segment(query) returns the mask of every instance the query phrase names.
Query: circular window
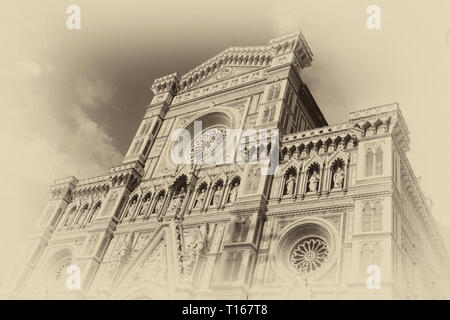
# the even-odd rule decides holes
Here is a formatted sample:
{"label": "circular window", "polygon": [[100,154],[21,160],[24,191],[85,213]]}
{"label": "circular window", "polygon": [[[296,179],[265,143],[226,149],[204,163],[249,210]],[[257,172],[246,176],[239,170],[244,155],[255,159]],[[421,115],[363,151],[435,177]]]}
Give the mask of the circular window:
{"label": "circular window", "polygon": [[70,258],[66,259],[60,263],[59,264],[53,274],[53,279],[57,282],[59,282],[69,266],[71,265],[72,260],[73,259]]}
{"label": "circular window", "polygon": [[291,252],[290,256],[290,260],[291,266],[295,272],[302,274],[308,274],[316,271],[321,268],[326,261],[329,255],[328,245],[323,239],[316,237],[309,237],[301,240],[295,244]]}
{"label": "circular window", "polygon": [[297,275],[306,276],[312,280],[318,279],[328,272],[336,261],[339,248],[336,248],[338,235],[337,230],[328,221],[318,218],[307,218],[292,223],[284,227],[271,249],[271,257],[275,271],[280,278],[286,281],[291,281]]}

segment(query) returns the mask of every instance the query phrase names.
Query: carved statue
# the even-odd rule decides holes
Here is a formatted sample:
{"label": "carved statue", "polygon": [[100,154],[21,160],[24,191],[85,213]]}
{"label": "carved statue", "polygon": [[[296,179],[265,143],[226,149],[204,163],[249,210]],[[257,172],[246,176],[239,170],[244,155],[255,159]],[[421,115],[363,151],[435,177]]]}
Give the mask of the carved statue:
{"label": "carved statue", "polygon": [[219,185],[214,192],[214,193],[212,201],[212,205],[216,206],[219,205],[220,198],[221,196],[222,187],[223,186]]}
{"label": "carved statue", "polygon": [[316,192],[318,189],[318,185],[320,178],[318,173],[316,169],[310,177],[309,180],[309,191],[312,192]]}
{"label": "carved statue", "polygon": [[141,208],[139,209],[138,216],[140,216],[146,213],[147,210],[150,202],[150,198],[149,197],[145,197],[142,202]]}
{"label": "carved statue", "polygon": [[183,201],[186,195],[186,193],[184,189],[183,188],[178,196],[177,202],[176,203],[176,207],[177,209],[181,208],[181,207],[183,203]]}
{"label": "carved statue", "polygon": [[198,196],[195,202],[194,207],[195,208],[197,208],[202,207],[206,198],[206,190],[207,189],[203,188],[198,195]]}
{"label": "carved statue", "polygon": [[83,224],[83,222],[86,216],[88,211],[88,207],[85,206],[81,211],[81,213],[79,218],[77,222],[75,223],[78,225],[79,225]]}
{"label": "carved statue", "polygon": [[64,226],[67,226],[71,225],[76,215],[76,210],[74,210],[72,209],[69,213],[69,214],[65,223]]}
{"label": "carved statue", "polygon": [[134,198],[130,201],[129,206],[127,212],[125,216],[126,217],[130,216],[134,211],[136,206],[137,200],[138,199]]}
{"label": "carved statue", "polygon": [[238,186],[239,186],[237,182],[235,182],[234,185],[231,190],[230,193],[228,200],[228,203],[234,203],[236,201],[238,190]]}
{"label": "carved statue", "polygon": [[161,197],[158,197],[157,201],[156,199],[156,204],[154,209],[154,213],[155,213],[159,214],[161,210],[162,205],[162,201],[163,202]]}
{"label": "carved statue", "polygon": [[341,189],[343,186],[344,176],[344,172],[339,166],[333,176],[333,184],[332,189]]}
{"label": "carved statue", "polygon": [[182,189],[179,195],[176,196],[172,201],[171,206],[171,210],[176,210],[180,208],[184,199],[185,195],[184,189]]}
{"label": "carved statue", "polygon": [[290,174],[289,177],[286,182],[286,195],[292,195],[294,194],[295,184],[295,178],[293,174]]}
{"label": "carved statue", "polygon": [[192,238],[190,246],[190,248],[194,254],[197,254],[205,248],[207,240],[207,226],[205,225],[199,225],[194,231],[192,234]]}

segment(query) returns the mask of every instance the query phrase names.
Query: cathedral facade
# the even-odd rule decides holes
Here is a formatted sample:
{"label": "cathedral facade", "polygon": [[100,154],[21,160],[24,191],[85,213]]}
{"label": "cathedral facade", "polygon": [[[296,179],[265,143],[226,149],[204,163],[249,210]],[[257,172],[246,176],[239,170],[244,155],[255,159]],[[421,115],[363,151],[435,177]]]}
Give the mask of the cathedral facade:
{"label": "cathedral facade", "polygon": [[[302,78],[302,70],[310,66],[313,54],[301,33],[296,32],[271,40],[266,46],[229,48],[182,76],[175,73],[155,80],[152,86],[154,96],[144,115],[123,162],[100,176],[82,180],[72,177],[56,180],[50,188],[50,200],[27,243],[10,281],[10,298],[129,299],[388,299],[447,298],[450,286],[450,264],[449,255],[435,224],[428,204],[406,156],[409,146],[409,133],[397,103],[349,113],[348,122],[329,126]],[[224,149],[238,150],[226,155],[217,142],[223,133],[228,137],[232,129],[242,134]],[[74,289],[67,286],[70,266],[78,267],[81,287]],[[196,161],[206,150],[213,161]],[[179,132],[188,132],[187,138],[180,138]],[[185,161],[175,161],[174,153]]]}

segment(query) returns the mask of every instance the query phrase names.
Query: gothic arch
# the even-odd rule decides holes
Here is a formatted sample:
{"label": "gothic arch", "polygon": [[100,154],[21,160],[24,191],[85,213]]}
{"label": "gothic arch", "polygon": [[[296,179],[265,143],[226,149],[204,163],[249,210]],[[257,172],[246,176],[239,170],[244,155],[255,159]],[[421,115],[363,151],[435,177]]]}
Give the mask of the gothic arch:
{"label": "gothic arch", "polygon": [[292,197],[296,195],[297,191],[298,178],[300,173],[300,171],[299,167],[292,165],[290,166],[286,166],[283,171],[282,182],[281,196],[287,196]]}
{"label": "gothic arch", "polygon": [[323,166],[325,162],[324,161],[323,159],[316,155],[315,155],[305,163],[303,167],[305,168],[305,171],[307,171],[311,165],[315,162],[321,167]]}
{"label": "gothic arch", "polygon": [[86,222],[88,224],[92,222],[93,220],[93,219],[100,210],[102,205],[102,200],[99,200],[93,203],[95,204],[92,206]]}
{"label": "gothic arch", "polygon": [[[226,192],[225,197],[225,205],[230,203],[234,203],[235,199],[234,197],[237,197],[238,192],[239,194],[239,189],[241,185],[241,179],[240,175],[234,173],[228,181],[225,192]],[[232,189],[236,188],[236,190]]]}
{"label": "gothic arch", "polygon": [[206,176],[200,177],[200,179],[196,182],[195,187],[196,192],[202,184],[206,184],[208,190],[212,183],[212,180],[210,176],[208,175],[204,175]]}
{"label": "gothic arch", "polygon": [[209,109],[198,113],[192,117],[184,128],[188,130],[191,134],[191,138],[194,138],[193,131],[193,126],[195,121],[202,121],[202,131],[212,126],[222,125],[228,128],[237,128],[240,121],[241,120],[238,112],[234,108],[216,107],[213,110]]}
{"label": "gothic arch", "polygon": [[[64,278],[66,269],[73,261],[76,250],[73,245],[67,246],[57,246],[49,248],[49,257],[47,258],[39,271],[35,285],[41,289],[46,298],[60,298],[58,292],[65,291],[65,283]],[[56,296],[52,297],[54,293]]]}
{"label": "gothic arch", "polygon": [[63,224],[58,227],[64,228],[69,227],[73,222],[77,214],[77,212],[79,208],[79,201],[76,201],[67,207],[63,215],[63,219],[61,219],[62,223]]}
{"label": "gothic arch", "polygon": [[329,158],[328,165],[329,166],[333,165],[336,160],[341,159],[345,162],[345,166],[349,160],[349,158],[347,154],[345,152],[341,151],[337,151]]}
{"label": "gothic arch", "polygon": [[327,167],[327,178],[325,182],[326,184],[325,188],[327,192],[339,190],[346,190],[347,181],[348,175],[348,157],[342,152],[338,152],[329,160]]}
{"label": "gothic arch", "polygon": [[282,168],[281,172],[285,173],[284,172],[290,167],[292,167],[296,168],[297,172],[300,172],[301,166],[301,164],[297,159],[291,158],[287,163],[282,166]]}
{"label": "gothic arch", "polygon": [[226,174],[222,171],[221,170],[220,174],[215,177],[211,181],[211,186],[215,186],[218,181],[221,180],[222,180],[224,187],[228,182],[228,178]]}
{"label": "gothic arch", "polygon": [[78,214],[75,221],[75,225],[79,226],[83,225],[86,220],[87,216],[88,216],[91,209],[91,200],[87,200],[89,201],[85,201],[78,213]]}
{"label": "gothic arch", "polygon": [[[194,191],[191,201],[190,208],[193,209],[197,209],[202,210],[205,206],[206,202],[208,201],[207,196],[208,198],[209,191],[211,188],[211,184],[209,176],[208,178],[205,177],[199,181],[196,185]],[[201,200],[197,200],[200,195],[200,193],[204,193],[203,197],[205,198]],[[205,190],[204,192],[202,191]],[[202,203],[199,202],[201,201]]]}
{"label": "gothic arch", "polygon": [[184,174],[185,173],[180,173],[174,178],[172,183],[170,187],[170,190],[176,195],[183,191],[184,190],[186,193],[189,180],[188,175]]}

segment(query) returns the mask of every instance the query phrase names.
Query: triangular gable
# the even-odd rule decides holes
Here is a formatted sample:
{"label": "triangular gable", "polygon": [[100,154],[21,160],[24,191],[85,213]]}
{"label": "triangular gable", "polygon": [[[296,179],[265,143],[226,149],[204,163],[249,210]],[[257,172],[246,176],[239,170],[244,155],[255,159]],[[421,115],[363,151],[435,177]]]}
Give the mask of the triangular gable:
{"label": "triangular gable", "polygon": [[135,291],[143,288],[156,287],[160,289],[152,290],[153,294],[152,298],[165,298],[169,293],[170,281],[174,279],[170,261],[172,261],[171,256],[171,252],[169,247],[170,241],[168,241],[169,233],[167,228],[162,228],[152,236],[152,238],[130,266],[124,270],[122,278],[117,283],[112,295],[118,298],[126,298],[126,296],[133,296]]}
{"label": "triangular gable", "polygon": [[229,78],[258,70],[259,69],[267,67],[272,60],[273,52],[270,47],[264,46],[260,46],[258,47],[231,47],[201,64],[182,76],[180,80],[180,92],[184,92],[196,88],[200,87]]}
{"label": "triangular gable", "polygon": [[193,90],[216,83],[223,80],[230,79],[234,77],[259,70],[265,68],[260,66],[223,66],[206,78],[197,83],[191,87],[189,87],[189,90]]}

